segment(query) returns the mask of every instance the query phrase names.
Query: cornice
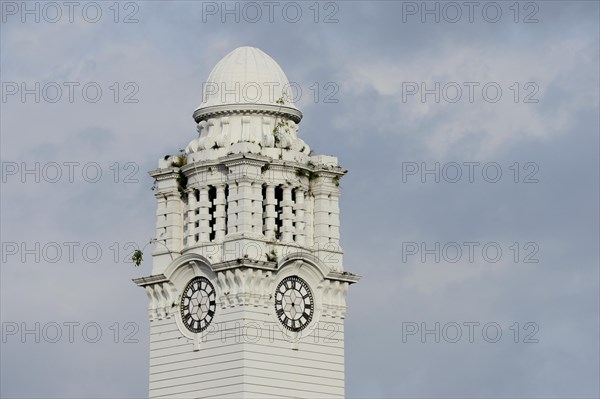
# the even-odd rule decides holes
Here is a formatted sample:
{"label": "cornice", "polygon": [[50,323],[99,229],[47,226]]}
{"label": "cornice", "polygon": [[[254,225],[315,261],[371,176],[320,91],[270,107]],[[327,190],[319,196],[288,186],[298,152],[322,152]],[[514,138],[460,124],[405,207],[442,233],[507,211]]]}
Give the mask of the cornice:
{"label": "cornice", "polygon": [[281,105],[259,104],[226,104],[200,108],[194,111],[193,116],[194,120],[198,123],[203,120],[206,120],[212,117],[246,113],[255,114],[260,114],[280,116],[284,116],[289,118],[298,124],[303,116],[302,112],[296,109]]}
{"label": "cornice", "polygon": [[158,275],[154,275],[143,277],[137,278],[132,280],[135,284],[141,287],[144,287],[148,285],[151,285],[168,281],[167,277],[163,274],[156,274]]}

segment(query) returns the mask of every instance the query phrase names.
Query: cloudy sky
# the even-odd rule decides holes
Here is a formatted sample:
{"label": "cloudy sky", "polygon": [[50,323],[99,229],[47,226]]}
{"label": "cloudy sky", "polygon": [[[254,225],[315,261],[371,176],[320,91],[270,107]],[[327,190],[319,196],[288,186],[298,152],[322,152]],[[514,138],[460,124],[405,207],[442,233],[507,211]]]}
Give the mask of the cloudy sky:
{"label": "cloudy sky", "polygon": [[77,2],[73,9],[59,3],[3,1],[0,44],[1,116],[1,317],[2,325],[0,395],[9,398],[137,398],[147,396],[149,328],[146,295],[130,279],[151,273],[148,258],[139,269],[124,261],[135,245],[143,246],[154,234],[155,201],[147,171],[156,168],[158,158],[185,147],[196,134],[192,113],[202,99],[202,86],[214,64],[237,46],[256,46],[272,56],[303,91],[296,104],[304,112],[300,135],[316,152],[337,156],[349,173],[341,182],[341,233],[346,269],[364,277],[349,290],[346,326],[346,388],[348,397],[428,398],[599,397],[599,4],[593,1],[486,2],[456,3],[382,1],[314,2],[274,2],[271,11],[264,2],[227,4],[195,1]]}

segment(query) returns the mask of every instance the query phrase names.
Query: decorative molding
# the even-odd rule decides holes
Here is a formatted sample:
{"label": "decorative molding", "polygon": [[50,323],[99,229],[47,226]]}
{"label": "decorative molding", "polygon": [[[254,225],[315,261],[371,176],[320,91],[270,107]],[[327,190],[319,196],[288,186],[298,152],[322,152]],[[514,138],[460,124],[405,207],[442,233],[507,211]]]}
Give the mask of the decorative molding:
{"label": "decorative molding", "polygon": [[335,318],[345,318],[346,310],[346,296],[349,283],[336,280],[325,280],[322,285],[323,293],[322,291],[323,305],[323,315]]}
{"label": "decorative molding", "polygon": [[281,105],[255,104],[227,104],[223,105],[219,105],[198,109],[193,114],[193,118],[197,123],[212,118],[220,116],[240,114],[255,114],[287,117],[297,123],[301,122],[302,116],[302,112],[296,109]]}
{"label": "decorative molding", "polygon": [[219,291],[221,295],[219,301],[223,309],[230,307],[241,306],[250,306],[267,308],[271,305],[272,295],[270,289],[274,280],[273,273],[262,269],[250,268],[237,268],[224,270],[217,273]]}
{"label": "decorative molding", "polygon": [[161,320],[173,316],[178,305],[177,300],[177,291],[175,287],[163,274],[152,276],[139,278],[133,280],[137,285],[145,288],[146,293],[149,301],[148,309],[149,321]]}

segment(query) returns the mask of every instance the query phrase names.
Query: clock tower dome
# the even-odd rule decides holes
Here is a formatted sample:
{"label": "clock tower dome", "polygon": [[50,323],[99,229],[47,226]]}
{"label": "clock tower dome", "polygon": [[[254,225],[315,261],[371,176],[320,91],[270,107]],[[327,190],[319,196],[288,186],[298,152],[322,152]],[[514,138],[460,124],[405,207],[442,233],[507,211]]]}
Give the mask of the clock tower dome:
{"label": "clock tower dome", "polygon": [[155,196],[157,200],[156,246],[152,254],[152,275],[134,280],[137,285],[144,288],[149,299],[150,335],[150,376],[149,397],[156,398],[230,397],[234,398],[275,397],[307,398],[344,397],[344,319],[346,312],[345,298],[349,285],[358,281],[359,277],[344,270],[339,239],[339,180],[346,172],[333,156],[313,155],[309,147],[298,135],[302,114],[292,101],[290,85],[280,66],[260,49],[242,46],[226,55],[214,68],[204,86],[202,103],[193,114],[198,133],[181,154],[164,157],[150,174],[155,180]]}

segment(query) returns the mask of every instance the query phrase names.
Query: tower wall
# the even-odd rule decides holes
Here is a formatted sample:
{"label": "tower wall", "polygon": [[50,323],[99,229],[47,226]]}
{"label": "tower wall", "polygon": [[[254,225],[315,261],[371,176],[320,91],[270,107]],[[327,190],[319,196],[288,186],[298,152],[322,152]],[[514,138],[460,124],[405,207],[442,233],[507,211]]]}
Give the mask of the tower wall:
{"label": "tower wall", "polygon": [[[180,266],[169,272],[172,277],[169,281],[146,286],[151,293],[150,394],[150,398],[169,397],[185,398],[212,397],[300,397],[306,398],[344,397],[344,336],[345,296],[348,282],[327,282],[313,265],[295,260],[284,264],[279,271],[265,271],[250,267],[212,273],[208,269],[211,265],[203,264],[199,256],[188,254]],[[165,292],[180,292],[187,281],[197,275],[209,277],[217,290],[218,308],[214,319],[208,328],[200,334],[190,334],[182,325],[178,306],[166,306]],[[276,319],[271,292],[278,281],[292,275],[302,277],[313,289],[316,313],[308,328],[299,332],[288,331]]]}
{"label": "tower wall", "polygon": [[305,398],[344,397],[344,359],[343,324],[339,320],[324,318],[320,323],[321,328],[314,330],[297,344],[288,341],[267,312],[253,310],[235,310],[220,317],[217,323],[219,330],[214,329],[200,340],[200,350],[195,351],[192,340],[181,338],[181,332],[174,320],[169,319],[153,322],[151,328],[150,367],[150,398],[169,397],[185,398],[218,397],[246,398],[259,397],[300,397]]}

